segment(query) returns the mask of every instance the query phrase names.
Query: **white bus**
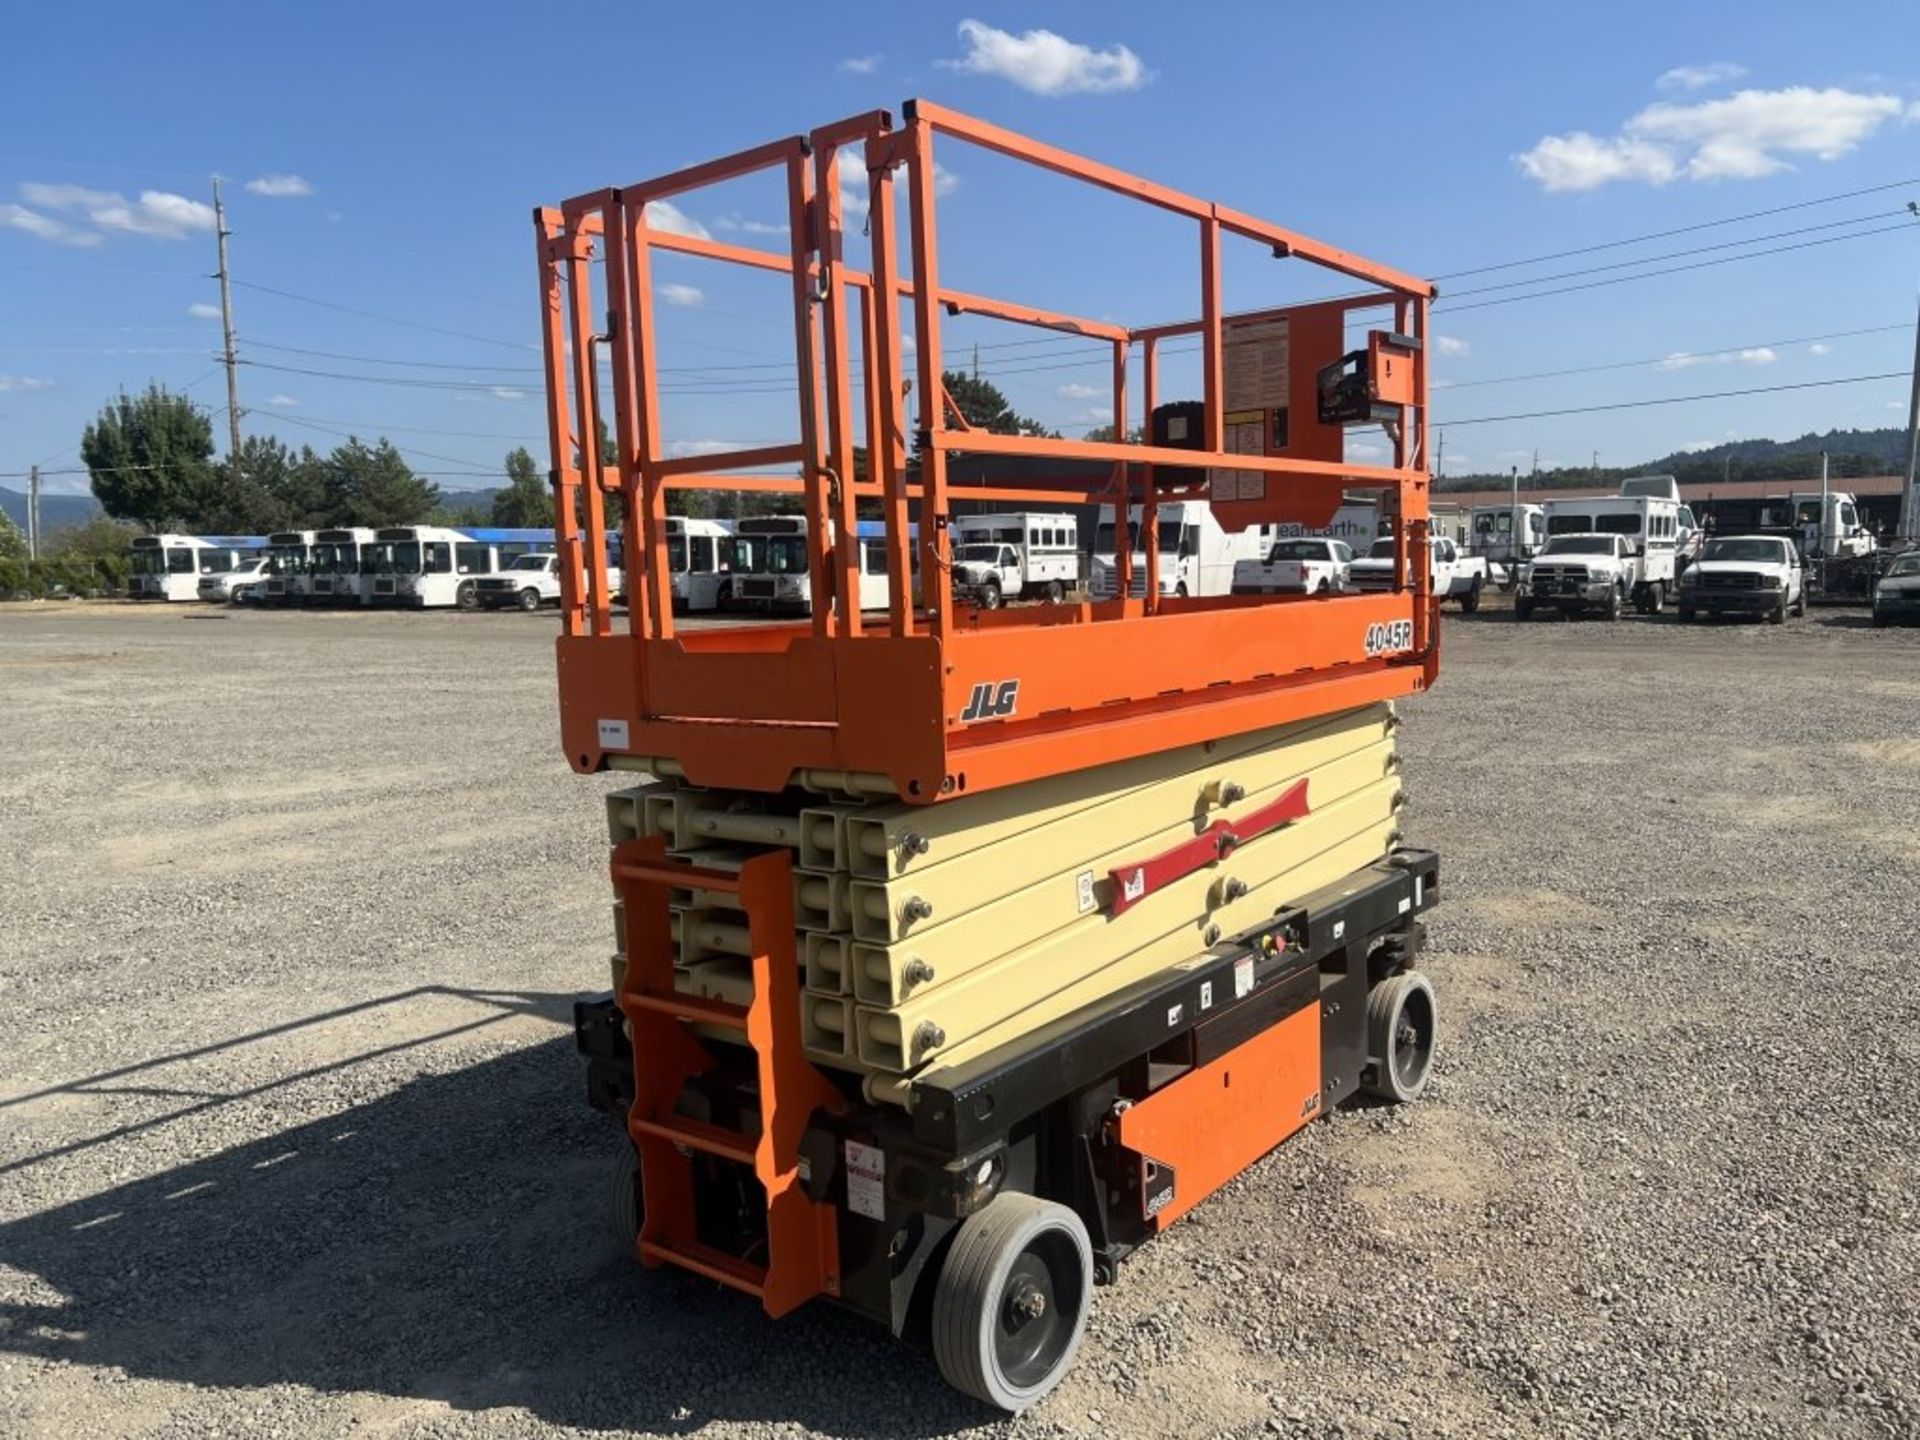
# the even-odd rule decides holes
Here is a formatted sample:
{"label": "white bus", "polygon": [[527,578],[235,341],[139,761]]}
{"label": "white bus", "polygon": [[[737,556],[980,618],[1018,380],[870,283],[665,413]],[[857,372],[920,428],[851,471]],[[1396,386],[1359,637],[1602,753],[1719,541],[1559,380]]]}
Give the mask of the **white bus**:
{"label": "white bus", "polygon": [[272,605],[306,604],[308,596],[316,531],[306,530],[274,532],[267,537],[267,575],[256,597]]}
{"label": "white bus", "polygon": [[1548,537],[1585,532],[1626,536],[1637,560],[1637,572],[1629,598],[1642,613],[1660,612],[1676,583],[1684,536],[1680,503],[1653,495],[1618,495],[1610,497],[1548,500],[1543,507]]}
{"label": "white bus", "polygon": [[343,527],[315,531],[306,584],[306,603],[321,605],[361,605],[367,603],[369,579],[364,572],[363,557],[373,546],[375,531],[367,527]]}
{"label": "white bus", "polygon": [[732,551],[729,543],[736,531],[733,522],[673,516],[666,521],[668,559],[673,607],[693,613],[726,608],[732,600]]}
{"label": "white bus", "polygon": [[201,577],[232,572],[245,560],[260,557],[266,549],[265,536],[196,536],[162,533],[136,537],[130,543],[132,577],[129,591],[134,598],[168,601],[198,601]]}
{"label": "white bus", "polygon": [[[811,614],[811,602],[807,550],[808,522],[804,516],[763,516],[738,520],[733,537],[725,544],[732,607]],[[863,611],[885,608],[891,603],[884,523],[866,520],[855,524],[860,556],[859,606]]]}
{"label": "white bus", "polygon": [[374,532],[372,543],[362,552],[362,568],[371,576],[366,598],[371,605],[474,609],[479,603],[473,581],[502,573],[519,555],[554,550],[555,540],[553,530],[484,528],[467,531],[425,525],[381,528]]}
{"label": "white bus", "polygon": [[[1271,523],[1229,533],[1219,525],[1206,501],[1162,502],[1158,507],[1159,593],[1182,598],[1231,594],[1235,564],[1240,560],[1264,558],[1279,528]],[[1089,591],[1094,599],[1112,599],[1116,591],[1115,568],[1116,536],[1112,506],[1105,506],[1097,526],[1093,546]],[[1129,510],[1129,530],[1132,543],[1130,595],[1145,595],[1146,563],[1141,531],[1144,507],[1135,504]]]}

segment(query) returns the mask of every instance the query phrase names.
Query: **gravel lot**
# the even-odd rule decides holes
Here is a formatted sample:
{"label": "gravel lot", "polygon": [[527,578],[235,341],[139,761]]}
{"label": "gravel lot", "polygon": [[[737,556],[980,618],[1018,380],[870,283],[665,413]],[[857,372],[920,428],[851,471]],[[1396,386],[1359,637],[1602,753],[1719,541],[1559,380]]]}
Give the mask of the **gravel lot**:
{"label": "gravel lot", "polygon": [[616,1258],[607,1241],[608,1123],[585,1108],[567,1026],[573,995],[603,982],[608,935],[600,793],[558,757],[548,619],[0,606],[0,1431],[10,1435],[824,1435],[1649,1436],[1920,1435],[1920,991],[1912,977],[1920,910],[1920,632],[1878,632],[1844,611],[1776,627],[1449,619],[1442,688],[1406,708],[1412,836],[1445,857],[1430,963],[1447,1029],[1430,1098],[1414,1108],[1343,1113],[1299,1136],[1141,1254],[1099,1299],[1077,1370],[1047,1405],[1006,1426],[944,1390],[927,1362],[824,1306],[771,1325],[748,1301]]}

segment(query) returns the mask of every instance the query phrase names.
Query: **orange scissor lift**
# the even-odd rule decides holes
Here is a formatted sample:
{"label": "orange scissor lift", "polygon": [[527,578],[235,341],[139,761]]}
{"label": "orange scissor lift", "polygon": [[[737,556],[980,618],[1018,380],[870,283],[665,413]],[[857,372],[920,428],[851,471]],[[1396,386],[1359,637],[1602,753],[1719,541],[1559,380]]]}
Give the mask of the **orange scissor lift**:
{"label": "orange scissor lift", "polygon": [[[1430,685],[1439,655],[1427,556],[1427,283],[1286,229],[922,101],[861,115],[631,186],[594,191],[535,214],[563,599],[557,654],[564,753],[579,772],[636,769],[721,797],[808,791],[930,806],[1389,701]],[[1018,1410],[1058,1382],[1084,1327],[1087,1287],[1147,1237],[1355,1086],[1414,1089],[1431,1049],[1431,992],[1403,982],[1438,881],[1434,856],[1407,850],[1285,907],[1258,927],[964,1065],[882,1084],[815,1063],[800,1039],[791,851],[773,845],[730,870],[687,863],[655,835],[616,844],[611,872],[625,915],[626,962],[613,998],[580,1006],[577,1028],[597,1103],[622,1115],[631,1138],[619,1196],[644,1263],[677,1265],[758,1297],[772,1315],[824,1294],[931,1341],[947,1379],[985,1400]],[[1196,243],[1197,319],[1136,328],[966,292],[946,283],[936,224],[936,147],[975,146],[1191,221]],[[798,379],[797,440],[730,453],[674,456],[664,442],[652,270],[660,251],[788,277]],[[1112,351],[1113,434],[1158,411],[1162,345],[1199,337],[1201,424],[1185,443],[1108,443],[987,433],[969,426],[943,386],[942,324],[961,314],[1101,341]],[[1325,526],[1353,488],[1377,493],[1399,543],[1392,590],[1324,598],[1163,594],[1157,542],[1134,564],[1129,507],[1205,498],[1226,530],[1283,522]],[[667,558],[668,495],[691,489],[789,492],[805,518],[810,618],[793,623],[677,626]],[[1112,506],[1117,580],[1112,599],[986,611],[958,602],[945,579],[954,502]],[[676,990],[671,896],[725,896],[751,930],[751,995],[734,1002]],[[665,227],[648,207],[751,175],[785,186],[786,250],[747,248]],[[1226,311],[1221,248],[1237,239],[1359,290],[1255,315]],[[1234,345],[1279,323],[1287,336],[1284,390],[1249,400],[1231,372]],[[888,608],[862,612],[857,521],[877,511],[884,524]],[[616,495],[629,570],[626,614],[616,612],[605,560]],[[1392,464],[1349,464],[1343,438],[1354,423],[1384,428]],[[870,199],[862,226],[849,229],[842,184],[850,166],[865,171]],[[1368,1038],[1367,1013],[1398,984],[1388,1053]],[[605,378],[611,377],[611,460],[599,452]]]}

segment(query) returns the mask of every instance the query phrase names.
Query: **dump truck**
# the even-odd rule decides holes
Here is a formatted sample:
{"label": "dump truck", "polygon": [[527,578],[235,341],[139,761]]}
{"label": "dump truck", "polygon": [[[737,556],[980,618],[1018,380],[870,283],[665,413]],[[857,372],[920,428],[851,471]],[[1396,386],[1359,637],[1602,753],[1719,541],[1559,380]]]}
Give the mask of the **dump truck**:
{"label": "dump truck", "polygon": [[[1124,1260],[1302,1127],[1363,1095],[1407,1102],[1428,1084],[1438,1023],[1434,988],[1418,968],[1440,860],[1406,838],[1395,703],[1434,684],[1440,656],[1427,507],[1429,283],[1302,234],[921,100],[534,211],[562,599],[557,661],[561,744],[576,772],[626,777],[606,798],[614,924],[608,988],[574,1009],[588,1101],[615,1121],[612,1212],[620,1245],[645,1267],[686,1270],[755,1299],[770,1316],[835,1302],[928,1349],[945,1380],[986,1405],[1020,1412],[1057,1386],[1083,1341],[1094,1286],[1120,1281]],[[953,289],[941,280],[936,155],[973,146],[1191,223],[1203,255],[1193,319],[1138,327]],[[796,406],[796,440],[707,455],[668,454],[658,413],[652,268],[663,253],[785,276],[801,369],[819,382]],[[1112,349],[1114,435],[1158,409],[1157,366],[1169,342],[1204,354],[1192,446],[994,434],[969,428],[943,385],[943,328],[958,315],[1097,338]],[[1199,596],[1166,582],[1174,557],[1133,531],[1174,507],[1203,504],[1225,532],[1330,525],[1352,485],[1376,492],[1398,520],[1383,582],[1366,594]],[[807,521],[793,540],[805,615],[694,628],[677,624],[669,558],[669,489],[784,491]],[[990,611],[955,585],[911,582],[952,572],[954,494],[1048,511],[1107,506],[1111,583],[1086,600]],[[696,203],[706,186],[755,181],[784,188],[791,220],[784,249],[753,249],[653,224],[653,202]],[[1341,297],[1251,314],[1228,312],[1219,255],[1230,241],[1315,272]],[[628,614],[614,613],[602,569],[615,513],[631,564]],[[1347,460],[1353,430],[1386,445],[1387,464]],[[850,220],[840,200],[857,165],[872,203]],[[859,600],[869,570],[891,582],[872,610]],[[590,443],[612,393],[611,447]],[[949,488],[949,461],[963,454],[973,482]]]}

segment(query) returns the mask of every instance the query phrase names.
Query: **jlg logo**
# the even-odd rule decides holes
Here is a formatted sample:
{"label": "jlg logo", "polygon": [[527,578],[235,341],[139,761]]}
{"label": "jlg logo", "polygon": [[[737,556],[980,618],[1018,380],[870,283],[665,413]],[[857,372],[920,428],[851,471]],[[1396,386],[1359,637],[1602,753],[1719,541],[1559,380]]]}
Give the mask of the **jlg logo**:
{"label": "jlg logo", "polygon": [[1015,712],[1020,683],[1017,679],[998,683],[984,682],[975,685],[967,705],[959,718],[964,723],[1009,716]]}

